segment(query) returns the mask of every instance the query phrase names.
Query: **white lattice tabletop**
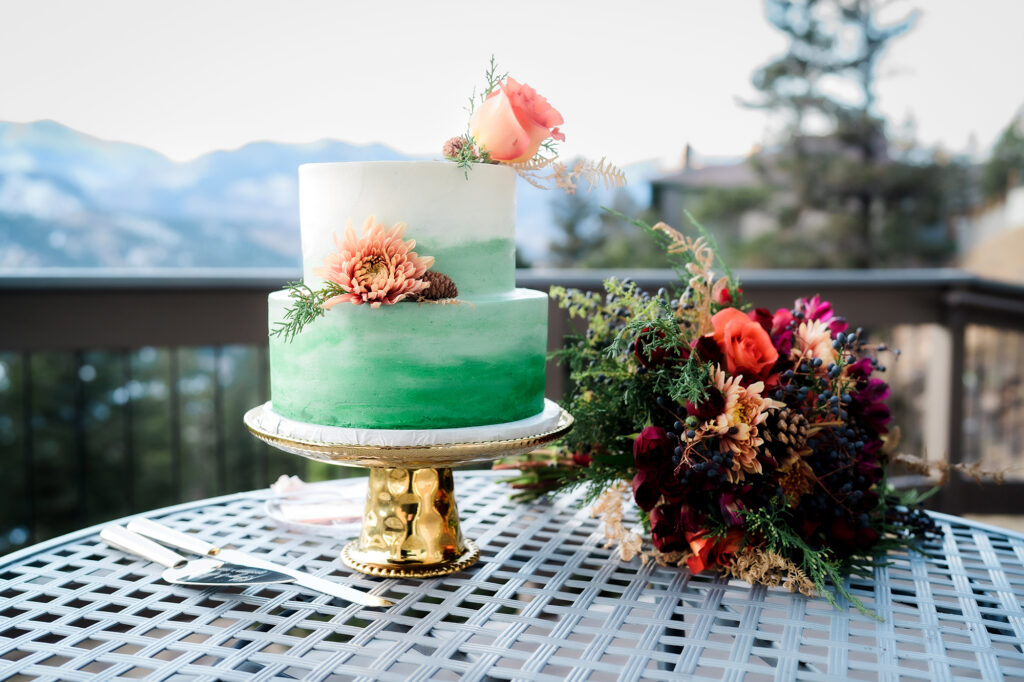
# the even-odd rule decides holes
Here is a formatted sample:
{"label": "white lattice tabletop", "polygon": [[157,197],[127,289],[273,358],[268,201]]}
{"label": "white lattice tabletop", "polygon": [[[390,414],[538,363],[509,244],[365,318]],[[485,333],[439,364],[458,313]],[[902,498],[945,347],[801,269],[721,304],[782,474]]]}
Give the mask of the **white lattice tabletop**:
{"label": "white lattice tabletop", "polygon": [[497,679],[537,680],[792,679],[1024,679],[1024,536],[937,514],[943,537],[925,545],[927,556],[896,555],[870,579],[853,579],[851,590],[884,619],[876,620],[850,609],[834,610],[824,601],[668,568],[621,563],[603,548],[597,522],[566,499],[552,505],[516,505],[488,471],[456,477],[464,531],[482,546],[482,561],[463,573],[421,581],[377,579],[348,572],[337,560],[343,541],[281,530],[264,516],[264,492],[231,496],[145,514],[215,542],[254,552],[386,596],[397,603],[389,609],[362,608],[288,584],[214,591],[162,583],[158,567],[104,546],[91,528],[0,558],[0,679],[21,676],[60,680],[148,677],[153,679],[466,680]]}

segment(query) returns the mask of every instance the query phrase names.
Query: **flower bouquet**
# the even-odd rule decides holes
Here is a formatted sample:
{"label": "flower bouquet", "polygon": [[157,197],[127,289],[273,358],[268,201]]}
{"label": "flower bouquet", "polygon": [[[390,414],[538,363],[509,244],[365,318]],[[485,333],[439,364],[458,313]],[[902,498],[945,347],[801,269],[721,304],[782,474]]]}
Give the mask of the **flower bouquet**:
{"label": "flower bouquet", "polygon": [[[573,387],[565,405],[577,422],[558,452],[499,464],[497,468],[519,468],[523,473],[512,481],[526,496],[585,485],[585,499],[604,520],[605,533],[626,560],[636,557],[686,567],[695,573],[714,569],[756,584],[781,585],[809,595],[819,593],[836,605],[830,585],[859,608],[864,608],[842,585],[848,573],[876,565],[876,556],[889,549],[912,547],[916,539],[935,528],[914,491],[899,496],[886,487],[886,468],[899,431],[889,428],[888,385],[881,379],[883,346],[871,346],[819,297],[797,299],[792,308],[773,312],[744,303],[739,284],[723,264],[720,278],[711,271],[717,256],[709,235],[693,239],[662,223],[652,226],[631,220],[663,242],[680,278],[678,290],[646,293],[630,281],[606,280],[606,296],[555,287],[551,294],[572,317],[585,319],[585,333],[569,338],[557,358],[568,364]],[[627,529],[623,509],[630,497],[638,509],[639,524]]]}

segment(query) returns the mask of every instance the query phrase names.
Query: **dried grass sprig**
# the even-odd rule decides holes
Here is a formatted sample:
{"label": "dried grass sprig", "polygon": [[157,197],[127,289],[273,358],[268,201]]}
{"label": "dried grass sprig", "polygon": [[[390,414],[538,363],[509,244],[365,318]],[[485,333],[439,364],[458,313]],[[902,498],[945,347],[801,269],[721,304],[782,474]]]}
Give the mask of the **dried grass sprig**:
{"label": "dried grass sprig", "polygon": [[762,549],[748,547],[734,557],[733,561],[724,567],[723,573],[728,576],[741,579],[751,584],[760,584],[771,587],[782,586],[792,592],[797,592],[811,598],[818,593],[814,583],[796,564],[777,553]]}
{"label": "dried grass sprig", "polygon": [[648,563],[650,556],[643,551],[643,539],[635,530],[628,529],[623,522],[624,513],[623,506],[626,496],[632,496],[632,490],[628,482],[620,480],[605,490],[591,507],[591,516],[601,519],[606,541],[605,548],[617,547],[622,561],[629,561],[638,555],[644,564]]}
{"label": "dried grass sprig", "polygon": [[654,550],[654,559],[657,564],[661,566],[683,566],[690,557],[694,556],[692,552],[688,551],[679,551],[664,553]]}
{"label": "dried grass sprig", "polygon": [[892,458],[894,462],[898,462],[904,465],[913,473],[929,477],[938,474],[938,487],[947,484],[951,470],[960,472],[979,484],[989,480],[997,484],[1004,484],[1008,473],[1021,470],[1023,467],[1010,467],[999,470],[984,469],[981,462],[951,464],[945,461],[930,461],[920,456],[907,453],[897,453]]}

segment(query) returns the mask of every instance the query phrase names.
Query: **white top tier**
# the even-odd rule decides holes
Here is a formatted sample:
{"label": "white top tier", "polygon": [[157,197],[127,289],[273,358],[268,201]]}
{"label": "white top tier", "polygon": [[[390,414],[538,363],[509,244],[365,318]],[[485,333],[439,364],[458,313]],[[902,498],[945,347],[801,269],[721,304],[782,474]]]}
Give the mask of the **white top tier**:
{"label": "white top tier", "polygon": [[311,270],[322,265],[324,256],[335,249],[333,233],[342,237],[350,220],[358,236],[367,217],[372,215],[388,228],[398,222],[406,223],[405,239],[415,239],[417,254],[436,258],[432,270],[449,275],[456,283],[460,296],[500,293],[514,288],[515,172],[510,168],[494,165],[475,165],[466,172],[452,162],[356,162],[306,164],[299,167],[299,192],[304,282],[317,289],[323,282]]}

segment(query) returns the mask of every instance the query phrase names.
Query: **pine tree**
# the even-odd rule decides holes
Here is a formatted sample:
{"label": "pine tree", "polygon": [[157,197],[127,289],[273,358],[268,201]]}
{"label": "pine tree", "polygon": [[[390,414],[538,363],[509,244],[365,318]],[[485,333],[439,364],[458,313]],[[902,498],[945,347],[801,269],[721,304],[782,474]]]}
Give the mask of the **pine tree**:
{"label": "pine tree", "polygon": [[599,208],[582,191],[571,194],[559,191],[552,197],[550,204],[553,220],[558,234],[549,246],[550,252],[554,258],[554,265],[561,267],[580,267],[586,254],[599,247],[600,235],[593,234],[593,230],[588,229]]}
{"label": "pine tree", "polygon": [[[816,249],[809,257],[792,259],[807,265],[867,267],[920,260],[916,245],[944,221],[943,168],[932,159],[915,159],[911,153],[894,149],[887,140],[885,119],[876,111],[877,64],[890,42],[913,28],[916,12],[890,24],[880,21],[881,2],[873,0],[766,0],[766,16],[772,25],[787,36],[788,50],[759,69],[752,79],[761,97],[750,105],[776,114],[783,119],[783,135],[776,150],[753,159],[762,177],[773,190],[773,208],[782,232],[780,241],[795,248]],[[823,249],[820,240],[806,238],[813,229],[831,248]],[[940,247],[927,258],[941,259],[947,253]]]}

